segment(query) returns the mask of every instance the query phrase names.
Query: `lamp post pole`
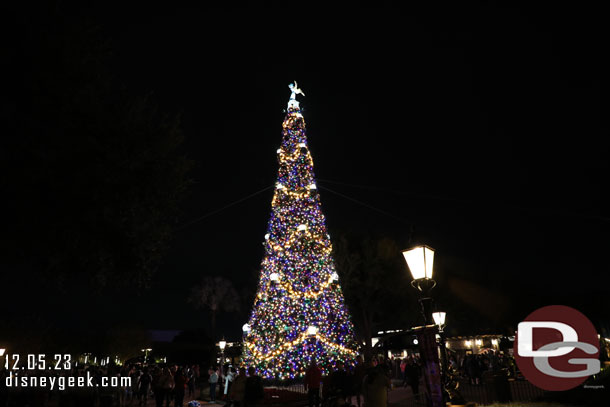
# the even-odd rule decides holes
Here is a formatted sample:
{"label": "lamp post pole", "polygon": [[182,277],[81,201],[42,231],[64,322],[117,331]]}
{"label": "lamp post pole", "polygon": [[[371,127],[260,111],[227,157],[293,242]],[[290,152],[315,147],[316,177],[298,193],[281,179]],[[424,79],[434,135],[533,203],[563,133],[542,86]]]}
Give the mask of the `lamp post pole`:
{"label": "lamp post pole", "polygon": [[[436,282],[432,278],[433,273],[434,251],[430,246],[422,245],[402,251],[404,257],[413,278],[411,284],[419,293],[419,302],[425,326],[424,331],[431,325],[435,325],[432,312],[433,306],[433,300],[430,294],[432,289],[436,286]],[[433,406],[442,406],[446,397],[445,391],[446,373],[446,361],[444,355],[443,348],[441,345],[441,353],[442,365],[439,372],[440,388],[431,401]],[[435,376],[432,372],[439,367],[429,369],[430,375]],[[438,352],[433,358],[438,362]],[[432,383],[434,378],[426,378]],[[439,325],[439,332],[441,332]]]}
{"label": "lamp post pole", "polygon": [[141,349],[142,352],[144,352],[144,363],[146,366],[148,359],[148,353],[153,350],[150,348],[144,348],[146,349]]}
{"label": "lamp post pole", "polygon": [[226,346],[227,343],[223,336],[223,339],[219,341],[219,347],[221,351],[220,364],[220,377],[222,378],[224,375],[224,350]]}
{"label": "lamp post pole", "polygon": [[434,312],[432,315],[435,323],[439,328],[439,340],[441,359],[441,370],[444,383],[446,380],[448,369],[448,362],[445,339],[444,330],[446,318],[446,313],[441,311],[439,312]]}

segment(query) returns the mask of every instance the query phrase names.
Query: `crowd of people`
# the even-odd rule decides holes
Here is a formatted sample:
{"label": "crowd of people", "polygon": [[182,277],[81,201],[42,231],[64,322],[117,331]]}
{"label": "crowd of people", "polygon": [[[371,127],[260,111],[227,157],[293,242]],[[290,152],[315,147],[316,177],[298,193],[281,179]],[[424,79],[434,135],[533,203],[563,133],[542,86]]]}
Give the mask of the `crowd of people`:
{"label": "crowd of people", "polygon": [[[260,402],[264,397],[263,379],[257,375],[253,367],[246,368],[241,366],[238,370],[234,370],[232,365],[224,368],[221,373],[218,368],[210,368],[208,372],[208,377],[210,401],[214,402],[219,398],[224,399],[225,402],[229,402],[236,407],[252,406]],[[220,389],[220,396],[217,394]]]}
{"label": "crowd of people", "polygon": [[164,367],[154,367],[150,372],[148,368],[129,371],[132,387],[125,396],[124,401],[121,405],[126,407],[146,405],[146,401],[150,398],[154,398],[157,407],[184,407],[185,396],[195,399],[196,387],[200,390],[198,398],[202,398],[206,379],[209,390],[209,401],[213,403],[221,399],[237,407],[256,405],[264,398],[263,379],[257,375],[253,367],[248,368],[242,367],[235,371],[232,366],[226,366],[222,369],[218,367],[210,367],[207,372],[207,376],[199,371],[199,365],[190,367],[180,367],[176,366]]}
{"label": "crowd of people", "polygon": [[[157,407],[170,406],[183,407],[185,397],[195,397],[196,384],[200,376],[198,366],[143,366],[134,364],[126,366],[81,366],[59,371],[51,370],[43,371],[35,370],[11,372],[3,368],[0,372],[0,407],[13,406],[45,406],[51,404],[61,407],[94,406],[104,407],[117,406],[145,406],[151,397],[155,399]],[[38,378],[37,383],[43,383],[40,379],[44,377],[46,385],[31,387],[17,386],[18,378]],[[49,385],[50,381],[66,383],[78,383],[78,378],[82,379],[83,386],[67,385],[63,388],[56,385],[52,390]],[[5,385],[8,376],[13,376],[15,385],[9,388]],[[87,382],[91,377],[91,383]]]}
{"label": "crowd of people", "polygon": [[[211,367],[206,371],[201,371],[198,365],[185,366],[169,365],[159,366],[134,364],[125,366],[83,366],[59,373],[43,372],[37,374],[72,376],[77,377],[89,375],[99,384],[104,377],[130,378],[130,386],[106,387],[96,387],[92,389],[73,389],[54,393],[44,389],[14,389],[10,405],[45,406],[50,399],[58,398],[53,404],[62,407],[85,405],[133,407],[148,406],[153,399],[156,407],[185,407],[189,400],[201,399],[205,388],[209,388],[209,401],[222,400],[237,407],[258,405],[264,399],[263,380],[252,367],[235,369],[230,365],[222,367]],[[365,363],[362,355],[347,365],[337,360],[329,373],[324,375],[314,359],[306,371],[304,385],[310,407],[352,405],[368,407],[386,406],[388,390],[392,388],[392,382],[410,388],[415,398],[420,397],[420,386],[422,375],[422,368],[418,357],[413,355],[403,358],[384,358],[378,355]],[[514,359],[501,352],[487,351],[474,355],[449,355],[449,366],[472,385],[482,384],[486,374],[503,370],[514,376],[516,372]],[[9,372],[3,369],[0,373],[0,407],[9,406],[7,389],[1,386]]]}
{"label": "crowd of people", "polygon": [[461,374],[461,376],[467,378],[471,385],[478,385],[482,384],[483,378],[486,374],[496,372],[502,370],[506,372],[509,377],[517,377],[517,370],[514,358],[502,352],[489,350],[476,354],[468,354],[463,357],[457,358],[452,358],[450,362],[453,368]]}
{"label": "crowd of people", "polygon": [[163,367],[159,366],[147,367],[130,366],[127,370],[123,369],[122,374],[128,375],[131,379],[131,388],[126,388],[122,396],[122,406],[131,406],[136,404],[140,406],[145,405],[149,398],[154,398],[157,407],[169,407],[171,403],[175,407],[182,407],[184,403],[185,395],[191,398],[195,397],[196,385],[200,377],[199,366],[197,365],[181,367],[176,365]]}
{"label": "crowd of people", "polygon": [[340,361],[335,362],[335,367],[328,375],[324,376],[314,359],[305,373],[304,385],[308,395],[309,407],[319,407],[323,402],[325,406],[337,406],[352,405],[353,400],[360,407],[385,407],[387,403],[387,393],[391,386],[391,379],[392,375],[391,364],[380,358],[373,358],[365,363],[360,355],[354,364],[347,367]]}

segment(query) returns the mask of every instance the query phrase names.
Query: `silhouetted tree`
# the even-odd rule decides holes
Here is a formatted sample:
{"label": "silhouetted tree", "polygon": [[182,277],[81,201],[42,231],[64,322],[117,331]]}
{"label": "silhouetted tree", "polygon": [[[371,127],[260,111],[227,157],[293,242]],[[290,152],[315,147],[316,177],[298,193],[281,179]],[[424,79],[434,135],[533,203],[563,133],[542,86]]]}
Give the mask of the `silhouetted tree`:
{"label": "silhouetted tree", "polygon": [[406,325],[415,312],[409,300],[410,295],[408,282],[401,259],[401,253],[399,248],[393,240],[387,238],[375,239],[369,237],[361,238],[342,236],[333,241],[334,257],[342,288],[355,325],[358,340],[365,343],[365,354],[368,358],[372,352],[372,338],[380,327],[385,323],[395,328]]}
{"label": "silhouetted tree", "polygon": [[219,312],[235,312],[240,310],[240,303],[238,294],[231,281],[225,278],[217,276],[215,277],[207,276],[202,279],[201,283],[193,287],[188,300],[197,308],[208,310],[210,317],[210,335],[213,340],[218,339],[215,337],[216,329],[216,319]]}
{"label": "silhouetted tree", "polygon": [[180,151],[183,138],[178,117],[161,112],[149,97],[131,94],[111,73],[111,52],[107,41],[90,22],[61,15],[57,13],[36,19],[34,12],[20,29],[20,43],[13,62],[17,92],[10,94],[11,106],[2,112],[9,117],[9,127],[4,129],[0,149],[5,200],[10,218],[5,224],[3,233],[8,236],[3,259],[15,273],[22,273],[30,287],[39,279],[46,286],[90,289],[118,285],[145,287],[157,269],[167,249],[178,214],[179,204],[189,184],[187,173],[191,163]]}

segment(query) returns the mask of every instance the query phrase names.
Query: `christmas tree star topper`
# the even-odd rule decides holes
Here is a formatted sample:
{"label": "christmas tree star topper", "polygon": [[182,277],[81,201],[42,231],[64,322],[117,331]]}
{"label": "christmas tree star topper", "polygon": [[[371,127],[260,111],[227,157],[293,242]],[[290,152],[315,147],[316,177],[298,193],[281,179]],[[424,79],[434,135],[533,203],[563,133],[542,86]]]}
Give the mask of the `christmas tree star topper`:
{"label": "christmas tree star topper", "polygon": [[288,85],[292,92],[290,99],[291,100],[296,100],[296,95],[299,94],[305,96],[304,91],[303,93],[302,89],[298,88],[297,82],[295,79],[294,84],[292,83]]}

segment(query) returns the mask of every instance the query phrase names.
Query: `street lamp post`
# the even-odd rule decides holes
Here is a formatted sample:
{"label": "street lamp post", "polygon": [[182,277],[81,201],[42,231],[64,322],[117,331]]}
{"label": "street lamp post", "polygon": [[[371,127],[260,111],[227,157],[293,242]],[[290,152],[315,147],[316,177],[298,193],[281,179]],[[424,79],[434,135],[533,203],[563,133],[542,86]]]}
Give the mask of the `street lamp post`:
{"label": "street lamp post", "polygon": [[[431,290],[436,286],[436,282],[432,279],[433,273],[434,251],[431,247],[425,245],[421,245],[402,251],[404,257],[413,278],[411,285],[419,291],[419,301],[424,321],[424,325],[428,327],[435,324],[434,317],[432,312],[433,304],[433,300],[430,294]],[[441,388],[439,398],[432,402],[435,405],[440,405],[447,398],[445,386],[446,382],[446,376],[445,372],[446,362],[443,357],[444,353],[441,346],[442,365],[440,371]],[[440,318],[441,314],[437,313],[436,318]],[[443,322],[445,314],[442,312]],[[439,324],[439,333],[442,332]],[[441,342],[443,341],[441,335]]]}
{"label": "street lamp post", "polygon": [[223,369],[224,365],[224,350],[226,346],[227,343],[224,338],[219,341],[219,347],[221,351],[220,366],[220,375],[222,378],[224,371]]}
{"label": "street lamp post", "polygon": [[432,316],[436,325],[438,326],[439,330],[439,336],[440,338],[439,343],[440,347],[441,359],[442,366],[441,366],[443,378],[446,378],[447,373],[448,369],[448,361],[446,347],[444,332],[445,323],[446,319],[446,313],[441,311],[433,312]]}
{"label": "street lamp post", "polygon": [[148,353],[152,351],[152,349],[150,348],[144,348],[146,349],[141,349],[142,352],[144,352],[144,364],[147,364],[148,358]]}

